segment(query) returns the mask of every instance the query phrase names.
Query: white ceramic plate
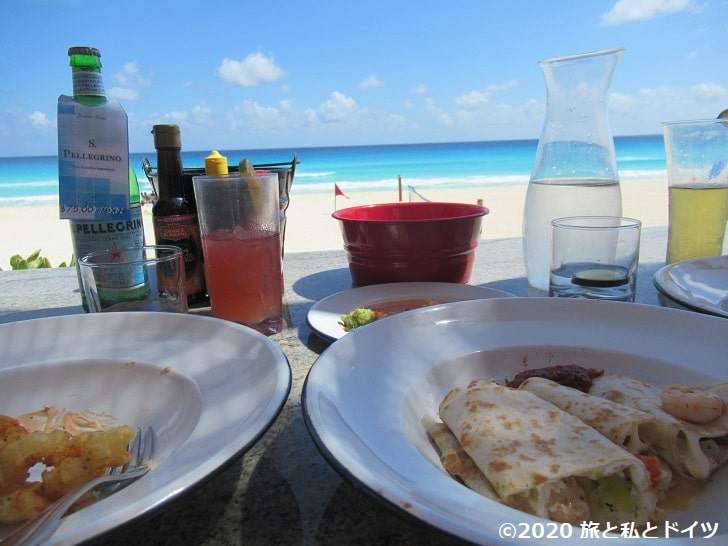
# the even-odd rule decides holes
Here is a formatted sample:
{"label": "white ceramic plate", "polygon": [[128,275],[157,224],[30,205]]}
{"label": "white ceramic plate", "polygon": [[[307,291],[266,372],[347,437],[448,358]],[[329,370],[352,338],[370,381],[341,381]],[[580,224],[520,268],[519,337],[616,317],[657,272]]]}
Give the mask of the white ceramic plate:
{"label": "white ceramic plate", "polygon": [[668,265],[658,270],[653,279],[656,287],[666,295],[679,303],[697,310],[724,317],[728,317],[728,255],[686,261]]}
{"label": "white ceramic plate", "polygon": [[110,413],[121,423],[134,427],[152,425],[157,435],[157,451],[151,472],[124,489],[65,518],[48,544],[75,544],[94,537],[153,510],[198,483],[247,450],[261,436],[277,416],[290,391],[291,375],[287,360],[276,344],[249,328],[213,318],[181,314],[151,313],[115,313],[66,316],[0,324],[0,413],[15,416],[47,406]]}
{"label": "white ceramic plate", "polygon": [[[480,496],[447,475],[419,420],[425,415],[437,416],[439,402],[453,386],[466,386],[471,379],[492,377],[501,382],[527,367],[572,363],[630,375],[655,384],[720,382],[728,379],[725,363],[725,340],[728,335],[728,322],[719,318],[672,309],[612,302],[545,298],[509,298],[454,303],[402,313],[360,329],[332,344],[317,360],[307,376],[302,399],[306,423],[319,449],[340,472],[398,510],[465,540],[485,544],[539,544],[536,527],[530,538],[498,535],[502,525],[530,525],[547,522]],[[724,469],[715,475],[703,494],[686,513],[669,515],[682,529],[696,521],[719,526],[717,542],[728,541],[728,512],[723,509],[728,488],[728,470]],[[566,526],[573,531],[571,540],[557,540],[558,544],[583,544],[580,528]],[[635,539],[615,538],[610,544],[633,544]],[[670,544],[689,544],[690,539],[670,539]]]}
{"label": "white ceramic plate", "polygon": [[494,289],[464,284],[435,282],[402,282],[363,286],[337,293],[316,302],[309,310],[307,317],[307,323],[314,332],[329,340],[336,340],[347,334],[340,323],[341,314],[346,314],[357,308],[368,308],[379,305],[400,302],[416,302],[420,300],[434,300],[440,303],[490,298],[513,297],[512,294]]}

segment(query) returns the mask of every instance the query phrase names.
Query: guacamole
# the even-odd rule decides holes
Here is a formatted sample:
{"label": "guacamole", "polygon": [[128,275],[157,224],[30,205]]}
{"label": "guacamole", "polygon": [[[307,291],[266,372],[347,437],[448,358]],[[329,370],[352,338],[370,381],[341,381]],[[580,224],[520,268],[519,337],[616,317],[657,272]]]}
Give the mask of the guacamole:
{"label": "guacamole", "polygon": [[357,308],[347,314],[341,315],[341,323],[345,331],[349,332],[359,327],[375,321],[382,317],[383,315],[371,309]]}

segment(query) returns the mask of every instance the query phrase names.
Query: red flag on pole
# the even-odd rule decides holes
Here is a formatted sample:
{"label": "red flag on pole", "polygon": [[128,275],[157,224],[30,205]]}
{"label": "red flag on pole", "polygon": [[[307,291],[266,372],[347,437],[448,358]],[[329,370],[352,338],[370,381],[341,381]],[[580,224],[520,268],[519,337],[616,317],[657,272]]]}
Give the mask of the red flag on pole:
{"label": "red flag on pole", "polygon": [[338,184],[335,183],[335,197],[340,196],[342,196],[348,199],[349,199],[349,197],[343,193],[343,191],[339,188]]}

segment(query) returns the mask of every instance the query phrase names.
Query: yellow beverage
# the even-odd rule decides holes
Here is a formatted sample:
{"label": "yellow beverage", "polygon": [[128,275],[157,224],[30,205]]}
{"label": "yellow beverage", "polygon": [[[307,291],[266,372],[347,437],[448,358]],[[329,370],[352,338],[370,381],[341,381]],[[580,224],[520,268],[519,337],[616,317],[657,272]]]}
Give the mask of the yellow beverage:
{"label": "yellow beverage", "polygon": [[668,233],[667,264],[702,257],[721,255],[728,218],[728,187],[704,186],[697,185],[687,187],[673,186],[669,187],[669,228]]}

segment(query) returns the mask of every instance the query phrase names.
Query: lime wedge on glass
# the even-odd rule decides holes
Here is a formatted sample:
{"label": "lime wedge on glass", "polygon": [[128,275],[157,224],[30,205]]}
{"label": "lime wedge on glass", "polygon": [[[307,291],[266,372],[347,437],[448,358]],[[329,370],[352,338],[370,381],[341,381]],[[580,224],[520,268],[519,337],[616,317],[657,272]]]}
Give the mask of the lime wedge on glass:
{"label": "lime wedge on glass", "polygon": [[263,194],[262,181],[258,178],[256,176],[255,170],[250,159],[246,158],[239,163],[239,170],[241,175],[247,184],[249,189],[253,206],[256,212],[261,212],[264,206],[263,199],[264,199]]}
{"label": "lime wedge on glass", "polygon": [[628,283],[628,272],[625,268],[618,266],[604,265],[598,266],[587,267],[575,271],[572,277],[572,282],[577,285],[599,287],[614,287],[623,285]]}

